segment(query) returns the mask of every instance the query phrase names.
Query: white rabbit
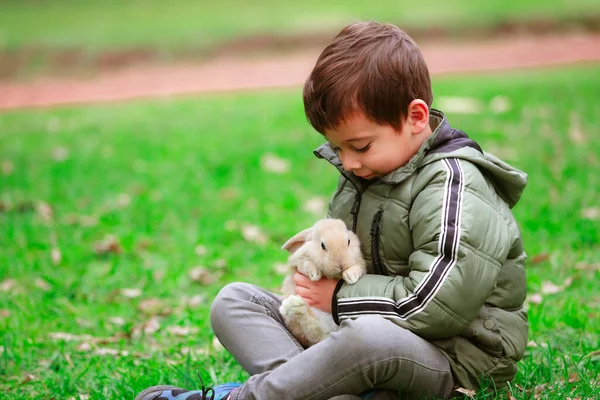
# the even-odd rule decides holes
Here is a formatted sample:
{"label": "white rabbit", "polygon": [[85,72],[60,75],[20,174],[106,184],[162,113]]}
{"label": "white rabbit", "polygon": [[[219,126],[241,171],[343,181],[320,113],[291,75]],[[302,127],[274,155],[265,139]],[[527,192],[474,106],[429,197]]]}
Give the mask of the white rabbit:
{"label": "white rabbit", "polygon": [[288,240],[281,248],[291,253],[287,261],[292,270],[284,279],[282,290],[285,297],[279,309],[288,328],[304,347],[309,347],[328,337],[330,333],[338,329],[331,314],[308,306],[302,298],[295,294],[296,286],[293,280],[293,275],[297,271],[316,281],[324,277],[332,279],[342,279],[349,284],[354,284],[366,271],[366,266],[360,248],[359,238],[353,232],[348,230],[344,222],[338,219],[323,219],[316,222],[314,226],[298,233]]}

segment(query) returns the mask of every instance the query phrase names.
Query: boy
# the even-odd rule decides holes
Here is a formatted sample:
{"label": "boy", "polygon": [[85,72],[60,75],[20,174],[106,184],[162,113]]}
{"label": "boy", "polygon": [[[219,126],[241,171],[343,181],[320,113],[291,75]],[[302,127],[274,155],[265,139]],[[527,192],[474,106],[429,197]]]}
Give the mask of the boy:
{"label": "boy", "polygon": [[[328,217],[340,218],[359,236],[369,272],[353,285],[325,279],[314,282],[296,273],[297,293],[311,305],[332,313],[341,330],[314,346],[304,350],[286,329],[278,311],[281,297],[249,284],[236,283],[224,287],[211,306],[211,324],[218,338],[252,377],[243,384],[215,386],[216,399],[297,399],[386,398],[434,396],[445,398],[452,395],[455,386],[479,390],[483,379],[497,387],[515,378],[517,361],[524,355],[528,331],[527,315],[523,307],[526,289],[523,248],[519,229],[510,209],[518,201],[526,183],[526,175],[486,153],[461,131],[451,128],[443,113],[431,109],[432,99],[429,72],[420,51],[410,37],[395,26],[370,22],[347,25],[322,53],[304,87],[304,105],[308,120],[328,141],[314,152],[337,168],[342,174],[329,206]],[[207,393],[160,386],[145,390],[137,399],[202,399]]]}

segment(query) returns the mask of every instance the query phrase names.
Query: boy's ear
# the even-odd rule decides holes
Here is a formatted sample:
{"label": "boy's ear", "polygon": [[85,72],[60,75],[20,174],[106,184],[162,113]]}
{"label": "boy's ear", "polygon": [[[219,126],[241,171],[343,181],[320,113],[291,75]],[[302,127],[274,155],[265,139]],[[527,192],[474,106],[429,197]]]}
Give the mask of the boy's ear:
{"label": "boy's ear", "polygon": [[412,133],[417,134],[423,132],[429,123],[429,108],[427,104],[424,100],[419,99],[415,99],[409,104],[408,109],[408,116],[407,116],[410,127]]}
{"label": "boy's ear", "polygon": [[304,230],[298,233],[286,241],[282,247],[283,250],[287,250],[288,252],[293,253],[307,241],[312,237],[313,227]]}

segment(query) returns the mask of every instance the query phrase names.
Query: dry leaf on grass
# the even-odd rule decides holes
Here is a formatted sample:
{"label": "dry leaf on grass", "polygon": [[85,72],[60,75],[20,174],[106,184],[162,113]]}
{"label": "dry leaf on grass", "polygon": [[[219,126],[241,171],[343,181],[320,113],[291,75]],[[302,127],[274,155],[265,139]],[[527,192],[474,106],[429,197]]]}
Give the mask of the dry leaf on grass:
{"label": "dry leaf on grass", "polygon": [[125,288],[120,290],[120,294],[125,297],[130,298],[135,298],[139,297],[142,293],[141,289],[137,288]]}
{"label": "dry leaf on grass", "polygon": [[198,356],[205,356],[209,354],[209,353],[208,349],[204,348],[198,348],[182,347],[180,351],[182,355],[186,355],[190,354]]}
{"label": "dry leaf on grass", "polygon": [[43,221],[47,223],[51,223],[53,219],[54,213],[52,207],[48,204],[42,201],[39,201],[36,205],[36,211],[38,215]]}
{"label": "dry leaf on grass", "polygon": [[273,265],[273,269],[277,274],[282,275],[287,275],[289,272],[290,274],[290,267],[288,264],[284,263],[276,263]]}
{"label": "dry leaf on grass", "polygon": [[14,168],[13,164],[9,161],[3,161],[2,164],[2,171],[3,175],[8,176],[12,174],[14,170]]}
{"label": "dry leaf on grass", "polygon": [[320,197],[315,197],[306,201],[303,205],[303,210],[316,216],[323,216],[326,211],[328,202],[327,199]]}
{"label": "dry leaf on grass", "polygon": [[156,298],[150,298],[141,301],[138,306],[138,309],[145,314],[150,315],[168,315],[173,311],[166,307],[162,301]]}
{"label": "dry leaf on grass", "polygon": [[212,347],[215,352],[221,352],[225,350],[225,348],[224,347],[216,336],[214,336],[212,340]]}
{"label": "dry leaf on grass", "polygon": [[219,280],[223,272],[218,271],[216,272],[212,272],[206,268],[201,266],[197,266],[192,268],[189,272],[189,276],[192,281],[200,283],[204,285],[209,285],[213,284]]}
{"label": "dry leaf on grass", "polygon": [[460,387],[456,388],[455,387],[455,391],[465,395],[468,397],[473,398],[476,394],[477,393],[473,390],[467,389]]}
{"label": "dry leaf on grass", "polygon": [[543,299],[542,295],[538,293],[535,293],[528,296],[527,297],[527,302],[533,304],[541,304],[543,300]]}
{"label": "dry leaf on grass", "polygon": [[584,262],[580,262],[575,265],[575,269],[583,271],[600,271],[600,263],[596,263],[592,264]]}
{"label": "dry leaf on grass", "polygon": [[60,264],[60,263],[62,259],[62,255],[60,249],[56,247],[55,247],[51,249],[51,256],[52,264],[56,266],[56,265]]}
{"label": "dry leaf on grass", "polygon": [[504,96],[496,96],[490,100],[490,110],[495,113],[503,113],[509,111],[511,108],[510,100],[508,97]]}
{"label": "dry leaf on grass", "polygon": [[24,374],[23,380],[19,383],[22,385],[27,383],[33,380],[35,380],[35,376],[33,374],[27,374],[29,373]]}
{"label": "dry leaf on grass", "polygon": [[531,258],[530,264],[535,265],[541,263],[550,259],[550,255],[547,253],[541,253]]}
{"label": "dry leaf on grass", "polygon": [[152,334],[156,332],[160,329],[160,324],[157,318],[153,316],[148,320],[143,323],[136,326],[132,329],[131,333],[131,337],[138,338],[144,334]]}
{"label": "dry leaf on grass", "polygon": [[591,220],[600,220],[600,208],[586,208],[581,211],[581,215],[584,219]]}
{"label": "dry leaf on grass", "polygon": [[51,287],[48,283],[48,282],[41,278],[36,278],[34,283],[36,287],[43,291],[48,291],[52,288]]}
{"label": "dry leaf on grass", "polygon": [[206,255],[207,253],[207,249],[205,246],[198,244],[195,248],[195,254],[201,257]]}
{"label": "dry leaf on grass", "polygon": [[4,292],[8,292],[13,290],[16,286],[16,281],[12,279],[7,279],[1,282],[0,283],[0,291]]}
{"label": "dry leaf on grass", "polygon": [[52,156],[56,162],[62,162],[68,159],[69,155],[69,151],[66,147],[56,146],[52,151]]}
{"label": "dry leaf on grass", "polygon": [[271,153],[267,153],[262,156],[260,161],[261,167],[264,171],[270,172],[278,174],[284,174],[290,171],[290,162],[275,155]]}
{"label": "dry leaf on grass", "polygon": [[262,232],[260,228],[254,225],[243,225],[242,228],[242,235],[246,241],[257,244],[261,245],[265,245],[268,240],[268,236]]}
{"label": "dry leaf on grass", "polygon": [[188,336],[191,334],[195,334],[199,332],[199,329],[195,327],[172,326],[171,326],[169,326],[166,328],[168,332],[169,333],[174,336]]}
{"label": "dry leaf on grass", "polygon": [[99,241],[94,244],[94,249],[97,255],[114,254],[120,254],[122,251],[121,245],[120,245],[118,240],[115,236],[111,235],[107,235],[103,240]]}
{"label": "dry leaf on grass", "polygon": [[120,317],[110,317],[108,320],[111,324],[119,326],[121,326],[125,325],[125,321],[124,318]]}
{"label": "dry leaf on grass", "polygon": [[8,318],[11,314],[11,312],[7,309],[0,309],[0,317],[4,318]]}
{"label": "dry leaf on grass", "polygon": [[484,108],[484,106],[481,100],[473,98],[461,97],[450,97],[447,96],[443,97],[439,97],[436,102],[437,103],[436,108],[442,109],[445,113],[450,114],[478,114],[482,112]]}

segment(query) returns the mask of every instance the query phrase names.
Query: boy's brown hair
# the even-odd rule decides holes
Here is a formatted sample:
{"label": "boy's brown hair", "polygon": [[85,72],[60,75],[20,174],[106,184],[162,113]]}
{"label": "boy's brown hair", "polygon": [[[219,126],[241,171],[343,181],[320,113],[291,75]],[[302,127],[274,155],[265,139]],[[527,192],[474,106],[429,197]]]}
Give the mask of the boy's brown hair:
{"label": "boy's brown hair", "polygon": [[369,119],[379,124],[401,129],[401,125],[406,117],[408,106],[413,99],[421,99],[431,106],[433,100],[429,72],[423,56],[414,41],[402,29],[390,24],[383,24],[372,22],[356,22],[346,26],[322,52],[304,86],[303,97],[306,116],[313,127],[322,134],[328,129],[334,129],[346,118],[357,112],[361,112]]}

